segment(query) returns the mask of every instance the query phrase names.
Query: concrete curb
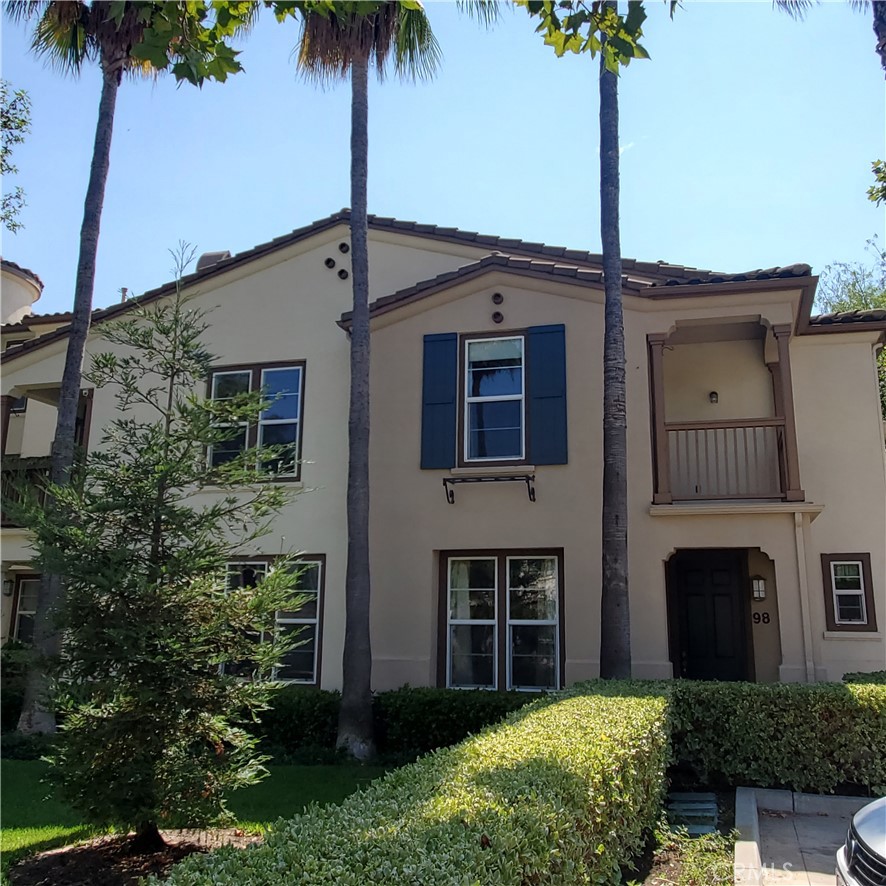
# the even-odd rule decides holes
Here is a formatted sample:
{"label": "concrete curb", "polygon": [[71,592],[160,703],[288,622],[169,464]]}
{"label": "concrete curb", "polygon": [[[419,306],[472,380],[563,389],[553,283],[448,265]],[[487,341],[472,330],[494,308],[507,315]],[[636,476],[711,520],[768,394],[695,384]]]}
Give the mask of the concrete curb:
{"label": "concrete curb", "polygon": [[735,814],[735,827],[739,834],[734,853],[734,881],[737,886],[741,884],[761,884],[763,876],[759,820],[759,810],[794,814],[851,816],[872,800],[871,798],[805,794],[786,790],[758,789],[740,787],[736,789]]}
{"label": "concrete curb", "polygon": [[735,828],[740,833],[734,848],[734,883],[738,886],[742,884],[760,884],[762,880],[762,864],[760,850],[760,842],[759,821],[756,792],[753,788],[740,787],[736,789],[735,812]]}

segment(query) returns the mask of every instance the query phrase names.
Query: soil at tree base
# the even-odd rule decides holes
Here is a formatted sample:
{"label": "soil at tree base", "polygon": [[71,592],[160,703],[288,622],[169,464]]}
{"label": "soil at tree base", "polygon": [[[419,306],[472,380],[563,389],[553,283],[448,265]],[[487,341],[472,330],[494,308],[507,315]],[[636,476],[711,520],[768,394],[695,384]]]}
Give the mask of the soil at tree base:
{"label": "soil at tree base", "polygon": [[165,875],[173,865],[192,853],[209,851],[223,845],[234,845],[242,847],[261,841],[261,836],[230,828],[226,829],[167,831],[161,832],[167,845],[162,851],[149,854],[137,854],[132,851],[133,836],[108,836],[38,854],[27,858],[9,869],[8,874],[11,886],[137,886],[141,878],[151,875]]}

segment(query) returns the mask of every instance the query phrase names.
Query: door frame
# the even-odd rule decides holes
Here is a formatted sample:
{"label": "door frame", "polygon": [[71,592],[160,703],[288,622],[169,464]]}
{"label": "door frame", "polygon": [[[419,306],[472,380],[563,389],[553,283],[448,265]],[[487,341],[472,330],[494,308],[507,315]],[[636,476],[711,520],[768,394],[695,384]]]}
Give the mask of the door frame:
{"label": "door frame", "polygon": [[721,555],[724,559],[731,558],[738,574],[739,586],[740,608],[742,619],[740,627],[741,635],[740,643],[744,658],[744,681],[756,682],[753,640],[753,632],[751,628],[751,604],[749,586],[748,548],[700,547],[686,548],[676,548],[665,563],[666,599],[669,655],[674,678],[688,679],[682,672],[681,656],[683,639],[681,633],[677,572],[681,559],[681,555]]}

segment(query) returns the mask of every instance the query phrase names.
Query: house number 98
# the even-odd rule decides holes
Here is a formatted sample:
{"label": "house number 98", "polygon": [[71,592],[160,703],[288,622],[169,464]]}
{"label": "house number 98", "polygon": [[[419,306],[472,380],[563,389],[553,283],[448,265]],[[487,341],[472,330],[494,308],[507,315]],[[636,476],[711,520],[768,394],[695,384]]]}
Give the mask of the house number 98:
{"label": "house number 98", "polygon": [[770,616],[768,612],[759,613],[758,611],[753,614],[753,622],[756,624],[770,624]]}

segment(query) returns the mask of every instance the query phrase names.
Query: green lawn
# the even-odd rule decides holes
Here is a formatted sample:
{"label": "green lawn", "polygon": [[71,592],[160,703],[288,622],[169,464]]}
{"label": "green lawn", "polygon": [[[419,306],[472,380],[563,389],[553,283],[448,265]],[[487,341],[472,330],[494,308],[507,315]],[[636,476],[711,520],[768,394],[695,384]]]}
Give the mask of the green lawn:
{"label": "green lawn", "polygon": [[[2,760],[0,764],[2,803],[0,807],[0,875],[4,881],[8,866],[23,855],[87,838],[94,833],[70,808],[48,796],[49,787],[41,782],[49,766],[42,762]],[[323,804],[340,802],[352,792],[385,772],[383,767],[343,764],[331,766],[270,766],[270,776],[256,786],[237,792],[230,801],[230,807],[237,817],[239,825],[247,829],[259,829],[282,817],[289,817],[301,811],[305,805],[313,801]]]}

